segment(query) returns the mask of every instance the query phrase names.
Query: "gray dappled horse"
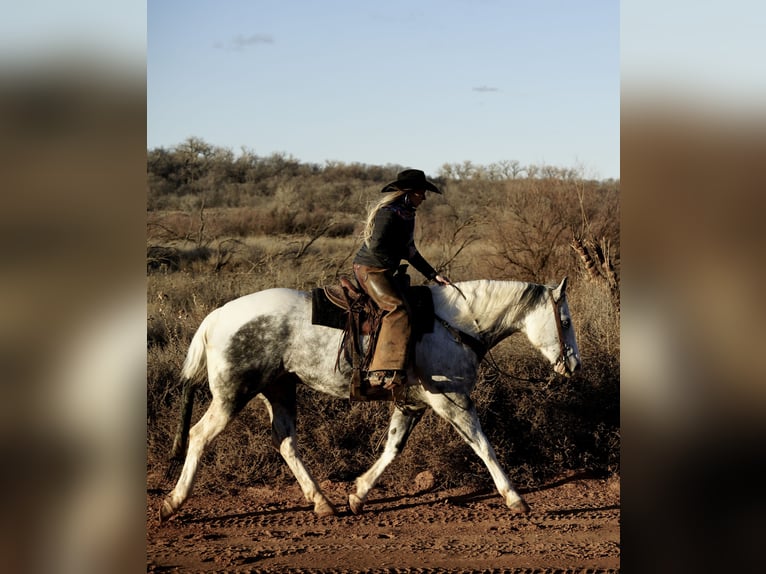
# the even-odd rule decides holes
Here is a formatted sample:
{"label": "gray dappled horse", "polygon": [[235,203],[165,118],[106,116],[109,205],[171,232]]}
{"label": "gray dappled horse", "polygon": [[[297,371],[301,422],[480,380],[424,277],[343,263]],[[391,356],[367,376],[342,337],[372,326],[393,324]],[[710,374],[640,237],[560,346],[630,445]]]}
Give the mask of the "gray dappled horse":
{"label": "gray dappled horse", "polygon": [[[185,380],[183,416],[173,449],[179,459],[189,439],[182,471],[173,491],[161,503],[160,520],[170,518],[189,497],[202,452],[250,400],[256,396],[264,402],[272,422],[272,439],[318,516],[336,513],[301,460],[296,445],[296,385],[301,382],[314,390],[348,400],[352,367],[342,360],[336,369],[336,358],[342,331],[312,324],[311,293],[277,287],[241,297],[209,313],[193,337],[181,374]],[[430,286],[437,320],[432,333],[425,334],[415,347],[415,369],[409,371],[405,396],[395,403],[384,451],[372,467],[355,480],[356,491],[348,496],[352,512],[360,513],[368,495],[388,465],[402,452],[408,437],[428,406],[450,423],[486,465],[501,496],[513,512],[529,512],[529,508],[498,463],[494,451],[481,428],[474,405],[469,396],[474,387],[481,358],[485,352],[516,331],[523,331],[531,342],[551,363],[556,373],[568,376],[580,367],[580,358],[565,293],[566,277],[555,287],[523,282],[485,280],[461,282],[451,286]],[[204,382],[205,366],[213,400],[205,413],[189,432],[193,387]]]}

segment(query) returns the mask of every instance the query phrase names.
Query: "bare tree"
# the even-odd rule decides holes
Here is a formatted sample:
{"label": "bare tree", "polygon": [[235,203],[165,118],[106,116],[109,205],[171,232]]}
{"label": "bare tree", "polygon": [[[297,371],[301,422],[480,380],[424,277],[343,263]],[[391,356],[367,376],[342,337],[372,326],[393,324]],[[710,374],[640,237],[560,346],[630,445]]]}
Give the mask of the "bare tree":
{"label": "bare tree", "polygon": [[572,229],[572,240],[570,244],[578,256],[585,270],[585,275],[590,281],[604,283],[608,288],[614,302],[619,309],[620,292],[619,277],[615,267],[616,251],[611,240],[603,234],[597,239],[595,238],[592,223],[587,210],[585,198],[586,190],[585,186],[581,183],[575,187],[578,196],[581,220],[579,232]]}
{"label": "bare tree", "polygon": [[316,226],[309,230],[308,237],[300,242],[298,250],[295,255],[295,259],[299,259],[305,255],[311,245],[320,238],[327,234],[330,229],[335,225],[335,219],[330,219],[324,223]]}
{"label": "bare tree", "polygon": [[494,213],[489,216],[493,231],[491,238],[499,262],[495,263],[496,267],[507,272],[509,264],[512,272],[519,275],[519,279],[538,281],[552,279],[555,271],[552,266],[559,243],[559,238],[568,226],[564,213],[559,204],[559,191],[539,183],[535,183],[523,189],[514,189],[508,195],[504,204],[498,206]]}

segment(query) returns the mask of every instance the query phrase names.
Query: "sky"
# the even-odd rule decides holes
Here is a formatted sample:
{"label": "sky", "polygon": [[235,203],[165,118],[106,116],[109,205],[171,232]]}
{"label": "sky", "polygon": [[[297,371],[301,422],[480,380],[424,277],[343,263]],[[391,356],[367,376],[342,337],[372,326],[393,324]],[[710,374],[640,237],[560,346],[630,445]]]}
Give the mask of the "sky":
{"label": "sky", "polygon": [[622,0],[621,5],[621,33],[620,42],[622,91],[632,96],[647,93],[657,94],[662,101],[681,99],[691,105],[713,105],[716,114],[733,108],[750,115],[755,109],[762,116],[766,99],[766,38],[762,30],[766,21],[766,3],[749,0]]}
{"label": "sky", "polygon": [[192,136],[239,153],[243,148],[261,157],[281,152],[307,163],[341,162],[414,167],[434,176],[444,163],[488,164],[503,161],[581,169],[586,176],[598,179],[619,178],[619,120],[620,104],[619,1],[603,0],[395,0],[384,2],[351,0],[150,0],[147,4],[147,148],[172,148]]}

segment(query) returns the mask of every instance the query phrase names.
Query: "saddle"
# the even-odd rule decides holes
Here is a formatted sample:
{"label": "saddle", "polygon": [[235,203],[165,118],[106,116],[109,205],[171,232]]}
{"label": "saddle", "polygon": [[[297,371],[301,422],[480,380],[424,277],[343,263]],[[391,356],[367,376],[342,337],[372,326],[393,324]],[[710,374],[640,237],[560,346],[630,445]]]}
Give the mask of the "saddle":
{"label": "saddle", "polygon": [[[336,363],[338,369],[342,357],[352,368],[350,395],[352,401],[394,400],[393,393],[381,387],[370,386],[364,377],[373,356],[383,313],[366,293],[349,277],[341,276],[337,285],[319,287],[312,290],[312,324],[321,325],[343,330]],[[432,332],[434,325],[434,311],[430,288],[426,286],[411,287],[409,277],[406,273],[406,265],[402,265],[394,276],[403,290],[411,311],[412,337],[413,342],[420,340],[424,334]],[[369,341],[365,350],[362,339],[363,336],[369,336]]]}

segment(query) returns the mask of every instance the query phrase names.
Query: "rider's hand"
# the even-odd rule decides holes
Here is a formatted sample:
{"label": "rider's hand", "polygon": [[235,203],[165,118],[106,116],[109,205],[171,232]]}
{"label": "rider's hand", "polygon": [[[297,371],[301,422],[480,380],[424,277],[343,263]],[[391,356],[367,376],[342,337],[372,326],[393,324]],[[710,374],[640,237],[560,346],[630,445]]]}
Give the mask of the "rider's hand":
{"label": "rider's hand", "polygon": [[451,281],[446,277],[440,274],[437,274],[434,278],[435,281],[440,284],[446,286],[451,284]]}

